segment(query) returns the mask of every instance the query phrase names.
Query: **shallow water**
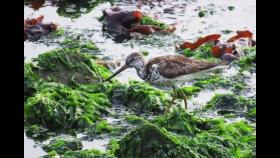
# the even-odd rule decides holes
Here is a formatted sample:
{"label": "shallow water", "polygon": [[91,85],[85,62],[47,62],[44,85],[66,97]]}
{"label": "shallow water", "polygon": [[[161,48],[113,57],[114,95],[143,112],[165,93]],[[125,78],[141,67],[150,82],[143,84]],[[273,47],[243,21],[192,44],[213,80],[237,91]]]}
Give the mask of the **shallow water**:
{"label": "shallow water", "polygon": [[[106,151],[106,146],[109,142],[110,139],[108,138],[95,138],[97,139],[89,140],[84,140],[82,139],[82,143],[83,147],[82,150],[91,149],[97,149],[101,151]],[[87,135],[82,134],[78,134],[77,138],[81,138],[85,137]]]}
{"label": "shallow water", "polygon": [[190,100],[190,101],[192,104],[190,105],[190,109],[191,111],[197,109],[202,109],[206,104],[206,103],[210,101],[215,94],[232,94],[233,92],[229,90],[223,89],[218,89],[214,90],[209,90],[203,91],[199,93],[198,94],[198,95]]}
{"label": "shallow water", "polygon": [[[256,0],[171,0],[167,0],[161,3],[162,6],[156,4],[153,9],[149,6],[142,6],[141,10],[157,17],[170,24],[176,24],[177,29],[172,35],[162,35],[138,36],[128,41],[121,43],[117,43],[107,36],[102,33],[102,24],[96,19],[102,15],[102,10],[110,7],[111,3],[104,3],[97,6],[90,12],[76,19],[72,19],[57,15],[57,7],[49,4],[38,10],[34,10],[28,6],[24,6],[24,18],[33,18],[41,15],[45,15],[44,22],[57,22],[67,33],[74,34],[82,34],[82,38],[91,39],[101,50],[99,56],[110,59],[119,60],[124,63],[126,56],[132,52],[137,51],[149,51],[147,58],[151,58],[157,56],[169,54],[176,54],[175,46],[186,40],[194,41],[198,37],[214,33],[220,33],[226,29],[234,32],[222,35],[222,40],[234,35],[236,30],[248,29],[254,33],[254,38],[256,38]],[[40,54],[59,47],[58,41],[48,38],[44,38],[37,42],[24,41],[24,51],[25,61],[31,61],[32,58],[36,58]],[[217,89],[213,91],[208,90],[200,92],[197,96],[190,99],[189,104],[190,110],[200,109],[217,93],[233,93],[225,89]],[[24,135],[24,149],[26,158],[31,158],[41,156],[47,154],[39,147],[34,147],[35,143]],[[102,151],[106,151],[106,145],[109,142],[109,138],[102,138],[91,141],[83,141],[84,149],[90,149],[94,148]],[[135,69],[128,69],[116,77],[121,82],[127,83],[129,79],[142,81],[136,74]],[[256,75],[254,74],[250,80],[246,81],[251,88],[245,96],[254,96],[256,92]],[[116,2],[115,5],[126,9],[134,9],[137,7],[132,1],[125,1]],[[223,76],[230,77],[236,75],[238,71],[233,68],[223,70]],[[207,14],[205,17],[199,18],[197,13],[201,10],[213,11],[213,15]],[[108,124],[113,124],[119,121],[119,118],[111,117],[107,117]],[[174,13],[164,13],[164,9],[175,8]],[[205,113],[204,116],[209,117],[217,117],[216,113]],[[233,11],[228,10],[228,6],[235,6]]]}
{"label": "shallow water", "polygon": [[24,158],[36,158],[44,155],[47,154],[46,152],[42,150],[42,148],[31,139],[27,137],[25,133],[24,134]]}

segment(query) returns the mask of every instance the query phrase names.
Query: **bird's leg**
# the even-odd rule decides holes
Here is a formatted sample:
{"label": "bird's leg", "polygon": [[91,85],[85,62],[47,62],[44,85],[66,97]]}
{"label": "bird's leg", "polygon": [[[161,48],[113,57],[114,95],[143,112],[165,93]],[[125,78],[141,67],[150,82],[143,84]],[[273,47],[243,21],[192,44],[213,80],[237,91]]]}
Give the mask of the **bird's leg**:
{"label": "bird's leg", "polygon": [[172,100],[166,110],[165,113],[169,112],[170,107],[175,103],[175,100],[177,96],[176,88],[177,87],[173,86],[173,93]]}
{"label": "bird's leg", "polygon": [[231,69],[232,65],[232,63],[229,63],[227,69]]}
{"label": "bird's leg", "polygon": [[183,99],[185,105],[186,111],[188,109],[187,106],[187,101],[188,97],[187,96],[181,88],[179,88],[182,93]]}
{"label": "bird's leg", "polygon": [[187,99],[188,99],[186,95],[185,94],[184,99],[185,109],[188,110],[188,108]]}

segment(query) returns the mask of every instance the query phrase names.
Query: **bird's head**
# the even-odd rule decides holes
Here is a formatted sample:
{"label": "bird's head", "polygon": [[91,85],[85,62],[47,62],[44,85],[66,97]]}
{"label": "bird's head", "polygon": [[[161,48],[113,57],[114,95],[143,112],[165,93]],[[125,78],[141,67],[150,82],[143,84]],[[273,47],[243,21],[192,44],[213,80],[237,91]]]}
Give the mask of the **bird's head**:
{"label": "bird's head", "polygon": [[134,52],[127,56],[125,63],[126,66],[127,64],[127,66],[132,68],[136,68],[144,66],[144,58],[142,54],[137,52]]}
{"label": "bird's head", "polygon": [[143,55],[141,53],[135,52],[127,56],[125,63],[119,70],[114,73],[107,79],[105,80],[107,81],[111,80],[114,77],[123,71],[128,68],[136,68],[143,67],[145,65],[145,61]]}

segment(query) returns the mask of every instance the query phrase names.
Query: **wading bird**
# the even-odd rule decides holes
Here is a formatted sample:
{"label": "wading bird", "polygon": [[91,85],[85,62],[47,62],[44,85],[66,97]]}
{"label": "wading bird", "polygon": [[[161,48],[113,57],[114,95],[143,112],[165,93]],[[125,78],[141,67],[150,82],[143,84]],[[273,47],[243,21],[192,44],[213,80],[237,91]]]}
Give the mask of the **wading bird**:
{"label": "wading bird", "polygon": [[[145,81],[150,83],[153,85],[167,85],[172,86],[174,91],[174,95],[172,101],[170,105],[166,110],[168,111],[170,107],[174,102],[176,98],[176,86],[181,83],[185,82],[191,79],[191,78],[199,76],[217,69],[224,68],[226,64],[222,63],[214,63],[203,61],[193,59],[186,57],[182,55],[169,55],[157,57],[150,59],[149,61],[145,60],[142,54],[135,52],[127,56],[125,63],[121,68],[109,77],[106,81],[110,80],[118,74],[128,68],[135,68],[139,77]],[[184,98],[185,108],[187,108],[187,98],[183,92]]]}

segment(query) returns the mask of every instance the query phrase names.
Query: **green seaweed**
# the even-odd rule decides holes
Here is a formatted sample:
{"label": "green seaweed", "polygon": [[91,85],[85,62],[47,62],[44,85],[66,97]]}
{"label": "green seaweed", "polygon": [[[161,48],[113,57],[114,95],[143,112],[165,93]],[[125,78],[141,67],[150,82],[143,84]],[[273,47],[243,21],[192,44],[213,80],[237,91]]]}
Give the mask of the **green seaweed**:
{"label": "green seaweed", "polygon": [[232,11],[233,10],[236,8],[233,6],[228,6],[228,10]]}
{"label": "green seaweed", "polygon": [[234,91],[241,91],[245,89],[246,89],[247,84],[243,82],[239,83],[236,83],[233,88],[236,90]]}
{"label": "green seaweed", "polygon": [[159,127],[167,129],[167,130],[175,133],[182,134],[190,136],[194,136],[197,132],[210,128],[210,127],[205,120],[206,119],[201,119],[197,117],[195,117],[183,109],[179,108],[180,109],[175,108],[171,113],[166,114],[162,116],[159,116],[152,121],[154,123]]}
{"label": "green seaweed", "polygon": [[183,98],[185,96],[189,96],[196,95],[199,91],[200,93],[201,88],[194,86],[188,86],[184,87],[181,88],[177,89],[176,90],[176,95],[177,93],[176,97],[179,98]]}
{"label": "green seaweed", "polygon": [[246,81],[247,78],[241,73],[239,73],[236,75],[228,77],[225,77],[218,73],[213,73],[215,74],[210,74],[200,77],[194,79],[193,85],[202,89],[210,89],[223,88],[228,89],[233,91],[234,93],[239,94],[242,92],[243,92],[248,89],[249,86],[248,85]]}
{"label": "green seaweed", "polygon": [[142,56],[148,56],[149,54],[149,52],[147,51],[142,51],[140,52],[144,55]]}
{"label": "green seaweed", "polygon": [[123,103],[127,102],[128,89],[129,85],[125,84],[124,84],[116,83],[118,84],[114,84],[114,85],[109,93],[109,95],[113,103],[118,104],[125,104]]}
{"label": "green seaweed", "polygon": [[50,152],[48,152],[48,154],[41,157],[39,158],[55,158],[60,157],[54,150]]}
{"label": "green seaweed", "polygon": [[57,138],[52,140],[51,140],[49,144],[43,146],[43,150],[47,152],[55,151],[58,154],[63,154],[68,151],[82,150],[82,144],[80,140],[75,138],[76,139],[64,138]]}
{"label": "green seaweed", "polygon": [[107,147],[108,151],[109,154],[114,155],[117,149],[118,151],[119,148],[119,144],[117,140],[113,139],[111,139]]}
{"label": "green seaweed", "polygon": [[175,158],[196,157],[194,152],[186,146],[184,146],[178,138],[172,134],[163,129],[157,127],[152,124],[145,124],[124,137],[119,143],[119,149],[115,153],[117,157],[122,158]]}
{"label": "green seaweed", "polygon": [[226,123],[223,119],[212,119],[200,118],[194,115],[189,113],[183,108],[179,108],[170,113],[157,117],[153,122],[162,129],[163,128],[170,132],[178,134],[180,140],[199,155],[198,157],[246,157],[250,157],[254,155],[253,150],[255,146],[255,133],[253,127],[243,121],[237,122],[230,124]]}
{"label": "green seaweed", "polygon": [[199,11],[198,14],[199,17],[201,18],[205,16],[207,12],[205,11]]}
{"label": "green seaweed", "polygon": [[228,30],[222,30],[221,32],[224,34],[229,34],[233,32],[234,31]]}
{"label": "green seaweed", "polygon": [[230,80],[227,79],[218,74],[210,74],[212,75],[207,75],[207,76],[194,79],[195,80],[193,86],[199,87],[202,88],[208,88],[220,86],[221,87],[225,87],[223,88],[231,86]]}
{"label": "green seaweed", "polygon": [[225,144],[229,149],[234,157],[247,158],[256,156],[255,155],[254,150],[256,146],[256,136],[255,129],[250,125],[243,121],[236,122],[231,124],[227,124],[224,120],[218,119],[212,121],[214,125],[210,131],[208,132],[214,133],[212,134],[218,135],[228,142],[226,142],[222,143]]}
{"label": "green seaweed", "polygon": [[97,134],[102,133],[103,133],[106,132],[104,133],[111,132],[113,127],[109,125],[107,121],[105,120],[98,122],[95,126],[96,132]]}
{"label": "green seaweed", "polygon": [[57,13],[61,16],[68,17],[72,19],[74,19],[78,18],[84,14],[86,14],[90,12],[97,6],[102,3],[107,2],[113,2],[113,0],[76,0],[60,0],[57,5],[58,6]]}
{"label": "green seaweed", "polygon": [[256,137],[254,128],[250,125],[242,121],[229,124],[222,119],[210,119],[200,118],[193,115],[180,108],[171,113],[158,117],[152,122],[156,124],[156,127],[152,124],[144,124],[127,135],[123,139],[119,141],[119,148],[116,152],[116,156],[128,158],[132,157],[137,158],[143,157],[147,158],[166,157],[170,158],[174,157],[204,158],[212,157],[239,158],[247,158],[256,156],[254,150],[256,146]]}
{"label": "green seaweed", "polygon": [[80,40],[76,38],[70,37],[66,37],[68,38],[65,38],[63,42],[60,43],[61,46],[65,48],[72,49],[78,49],[76,48],[82,49],[86,49],[96,51],[100,49],[93,43],[93,42],[89,40],[85,41]]}
{"label": "green seaweed", "polygon": [[65,32],[64,28],[60,28],[54,32],[51,32],[50,36],[53,38],[60,37],[64,35],[65,33]]}
{"label": "green seaweed", "polygon": [[147,123],[147,119],[146,121],[143,117],[134,115],[126,115],[124,119],[126,121],[132,124],[136,125],[140,125],[146,123]]}
{"label": "green seaweed", "polygon": [[54,133],[49,132],[49,130],[39,125],[35,125],[37,124],[30,126],[26,127],[26,136],[31,138],[35,140],[45,140],[51,136],[55,135],[54,134]]}
{"label": "green seaweed", "polygon": [[54,83],[47,83],[40,86],[34,97],[28,98],[27,102],[24,108],[24,114],[25,120],[29,125],[38,124],[42,126],[51,130],[69,130],[82,128],[87,127],[92,124],[98,120],[101,114],[106,112],[106,107],[110,106],[110,102],[105,94],[99,93],[88,93],[78,90],[74,90],[69,87],[65,85]]}
{"label": "green seaweed", "polygon": [[[111,81],[113,82],[107,82],[91,84],[78,84],[72,87],[78,90],[81,90],[85,92],[92,93],[102,93],[106,94],[109,98],[113,98],[114,93],[116,93],[115,91],[119,90],[118,89],[118,88],[124,91],[127,90],[127,85],[123,84],[120,83],[116,81]],[[122,94],[124,94],[123,92]]]}
{"label": "green seaweed", "polygon": [[252,121],[256,121],[256,107],[255,107],[251,109],[247,112],[246,117]]}
{"label": "green seaweed", "polygon": [[152,25],[160,27],[161,30],[164,30],[168,28],[169,26],[166,24],[156,19],[152,18],[148,16],[143,16],[140,21],[140,24],[143,25]]}
{"label": "green seaweed", "polygon": [[143,112],[145,111],[158,113],[163,112],[165,108],[170,102],[170,95],[169,95],[163,91],[156,88],[155,88],[147,83],[143,83],[135,81],[129,81],[129,86],[127,90],[126,97],[124,104],[129,107],[131,107],[137,111],[138,112]]}
{"label": "green seaweed", "polygon": [[35,93],[40,80],[38,75],[33,71],[34,69],[34,65],[31,63],[24,63],[24,98],[25,100],[29,97],[33,95]]}
{"label": "green seaweed", "polygon": [[237,61],[232,62],[236,65],[237,65],[241,68],[241,72],[247,70],[251,72],[255,72],[256,68],[256,47],[253,47],[249,48],[244,48],[243,51],[245,55],[240,57],[241,58]]}
{"label": "green seaweed", "polygon": [[204,60],[212,62],[219,62],[219,59],[218,59],[214,57],[213,58],[212,51],[212,47],[211,49],[212,45],[210,44],[204,44],[202,45],[196,49],[195,50],[191,50],[188,48],[184,49],[182,53],[187,57],[192,57],[196,59]]}
{"label": "green seaweed", "polygon": [[95,149],[90,149],[92,150],[88,150],[74,151],[69,151],[65,153],[62,157],[63,158],[116,158],[116,157],[110,154],[106,153],[100,151]]}
{"label": "green seaweed", "polygon": [[111,133],[113,131],[113,127],[109,125],[107,121],[106,120],[102,120],[98,122],[93,125],[86,130],[87,135],[92,136],[94,136],[107,133]]}
{"label": "green seaweed", "polygon": [[61,83],[68,84],[72,82],[81,83],[97,83],[102,81],[110,76],[111,72],[106,68],[96,63],[95,58],[92,54],[81,53],[76,49],[57,49],[40,55],[33,61],[37,62],[37,66],[41,68],[38,71],[39,76],[43,78],[43,79],[47,81],[51,78],[53,81]]}
{"label": "green seaweed", "polygon": [[246,110],[247,109],[251,109],[255,107],[256,105],[256,100],[253,99],[249,99],[242,96],[240,96],[233,94],[217,94],[207,103],[206,108],[207,109],[215,109],[222,110],[242,112]]}

